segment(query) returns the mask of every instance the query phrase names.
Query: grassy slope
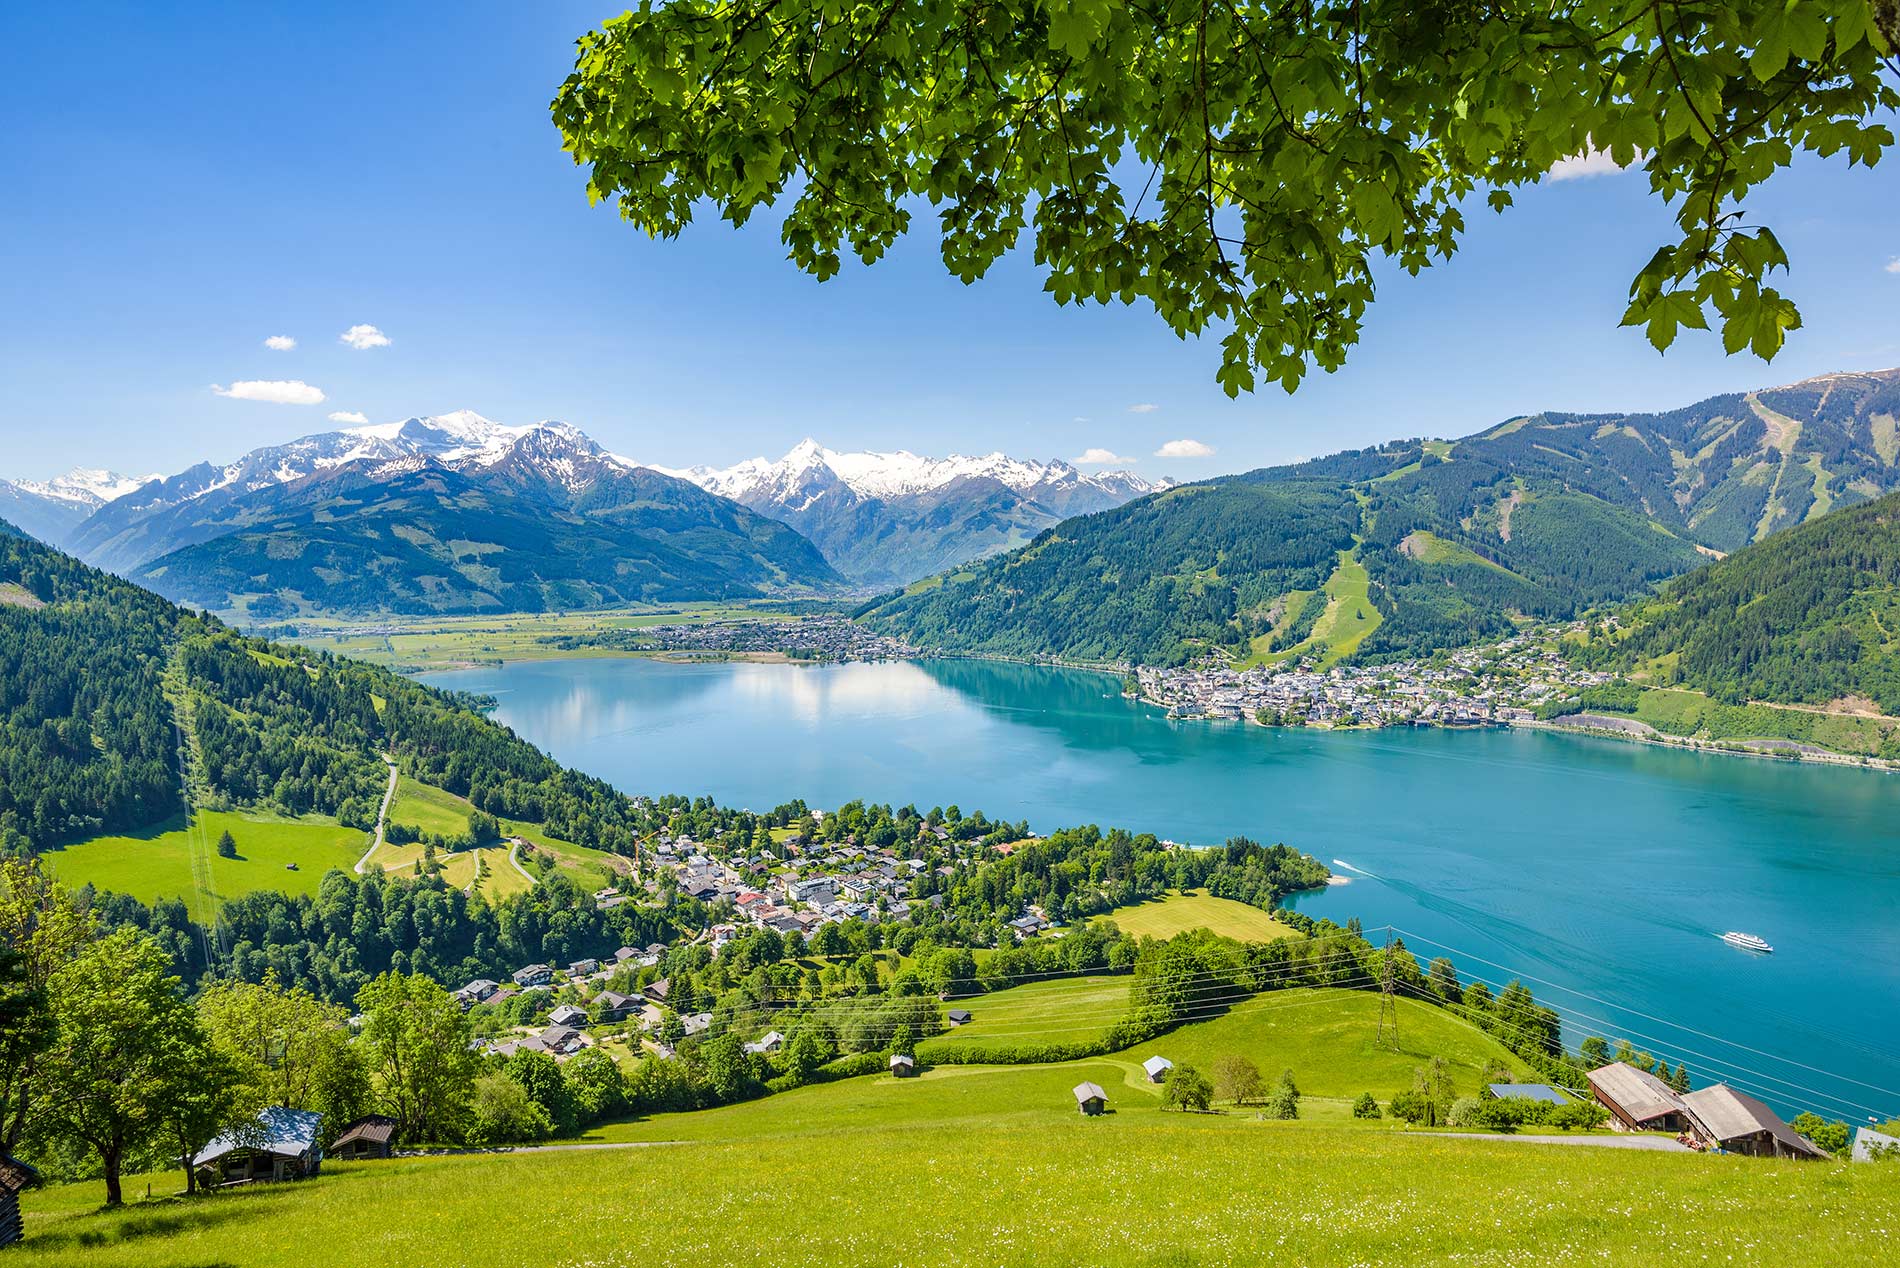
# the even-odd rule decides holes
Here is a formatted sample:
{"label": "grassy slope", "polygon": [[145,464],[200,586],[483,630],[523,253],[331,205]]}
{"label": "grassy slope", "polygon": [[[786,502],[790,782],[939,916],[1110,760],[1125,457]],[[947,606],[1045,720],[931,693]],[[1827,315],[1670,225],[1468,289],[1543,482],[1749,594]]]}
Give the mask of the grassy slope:
{"label": "grassy slope", "polygon": [[952,1006],[966,1008],[973,1014],[971,1023],[951,1030],[937,1042],[959,1044],[996,1042],[1055,1043],[1087,1042],[1097,1039],[1126,1014],[1130,980],[1126,975],[1045,980],[958,1001]]}
{"label": "grassy slope", "polygon": [[[657,1266],[1021,1265],[1117,1268],[1250,1264],[1406,1266],[1455,1262],[1518,1267],[1603,1262],[1640,1268],[1739,1263],[1764,1265],[1862,1262],[1900,1218],[1900,1169],[1543,1147],[1221,1115],[1180,1117],[1144,1107],[1084,1120],[1063,1103],[1073,1071],[1060,1073],[1061,1087],[1017,1087],[1055,1105],[947,1122],[839,1127],[820,1118],[794,1119],[752,1138],[658,1148],[483,1155],[326,1166],[323,1177],[300,1185],[261,1186],[196,1202],[139,1203],[121,1214],[96,1214],[97,1184],[27,1194],[28,1240],[8,1255],[23,1264],[188,1268],[217,1263],[271,1268],[371,1263],[509,1268],[521,1263]],[[883,1086],[913,1102],[948,1092],[956,1079],[924,1080]],[[155,1193],[174,1188],[176,1174],[158,1178]]]}
{"label": "grassy slope", "polygon": [[[443,789],[418,783],[405,775],[399,779],[397,796],[390,809],[390,821],[416,826],[427,832],[455,835],[467,831],[471,802]],[[501,825],[505,835],[520,836],[555,855],[558,868],[592,891],[616,882],[616,855],[553,838],[537,825],[504,819]],[[485,851],[490,872],[480,891],[492,897],[529,889],[528,880],[507,863],[507,849]],[[413,868],[424,852],[420,843],[399,846],[385,845],[370,861],[392,872]],[[446,882],[464,888],[475,878],[475,864],[470,853],[441,855]]]}
{"label": "grassy slope", "polygon": [[[196,840],[209,852],[213,895],[220,900],[263,889],[315,895],[323,873],[332,868],[350,869],[367,841],[364,832],[321,819],[280,820],[239,813],[200,811],[189,829],[177,819],[148,835],[99,837],[47,853],[44,857],[54,872],[71,885],[87,884],[151,901],[162,897],[188,897],[195,891],[189,854]],[[239,859],[218,858],[213,848],[221,832],[228,829],[238,844]],[[299,864],[296,871],[286,870],[290,861]]]}
{"label": "grassy slope", "polygon": [[1263,942],[1276,940],[1295,933],[1290,927],[1275,921],[1269,913],[1240,902],[1211,896],[1202,889],[1184,893],[1175,892],[1162,899],[1117,909],[1101,919],[1112,921],[1132,937],[1148,936],[1165,939],[1188,929],[1206,928],[1216,933],[1242,941]]}

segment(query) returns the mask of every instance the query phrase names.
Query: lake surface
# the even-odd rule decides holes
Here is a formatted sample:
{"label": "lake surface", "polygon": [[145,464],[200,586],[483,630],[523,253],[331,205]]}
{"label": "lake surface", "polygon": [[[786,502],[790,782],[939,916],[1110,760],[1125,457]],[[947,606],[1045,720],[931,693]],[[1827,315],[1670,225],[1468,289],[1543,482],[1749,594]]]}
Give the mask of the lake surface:
{"label": "lake surface", "polygon": [[[1333,733],[1166,720],[1161,710],[1121,699],[1115,679],[1073,671],[962,660],[817,667],[605,659],[534,662],[429,675],[432,684],[495,695],[499,719],[564,761],[633,793],[689,793],[760,810],[800,797],[821,808],[853,799],[961,807],[1045,830],[1081,823],[1115,825],[1203,845],[1237,834],[1305,849],[1351,880],[1291,903],[1311,915],[1396,927],[1420,960],[1449,953],[1467,980],[1524,978],[1541,1000],[1565,1013],[1567,1041],[1602,1032],[1687,1062],[1699,1084],[1723,1077],[1785,1111],[1810,1107],[1853,1122],[1900,1111],[1900,775],[1708,755],[1538,732],[1408,730]],[[1771,957],[1729,949],[1717,936],[1729,928],[1759,933],[1777,948]]]}

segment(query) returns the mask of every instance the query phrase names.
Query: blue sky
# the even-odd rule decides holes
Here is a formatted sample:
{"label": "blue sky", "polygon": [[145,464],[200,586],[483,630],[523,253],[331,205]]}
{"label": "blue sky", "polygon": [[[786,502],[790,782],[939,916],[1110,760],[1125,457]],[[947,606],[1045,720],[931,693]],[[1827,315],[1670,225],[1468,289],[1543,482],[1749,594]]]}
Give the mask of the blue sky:
{"label": "blue sky", "polygon": [[[675,242],[655,242],[585,201],[582,174],[563,153],[545,107],[570,66],[573,39],[613,8],[539,1],[445,6],[8,6],[0,15],[9,73],[0,77],[0,278],[0,475],[41,477],[78,463],[161,472],[329,427],[329,412],[358,411],[374,422],[465,407],[509,423],[563,417],[620,453],[671,466],[781,453],[807,433],[832,446],[1074,457],[1093,447],[1136,458],[1136,469],[1191,479],[1410,434],[1462,434],[1532,409],[1666,408],[1721,391],[1900,361],[1900,155],[1874,171],[1807,162],[1765,188],[1750,209],[1779,232],[1796,265],[1786,285],[1807,319],[1775,364],[1722,356],[1715,340],[1690,334],[1664,357],[1617,324],[1628,279],[1666,234],[1667,216],[1635,173],[1567,181],[1524,192],[1506,217],[1478,212],[1461,255],[1415,280],[1389,269],[1358,351],[1337,375],[1315,374],[1294,398],[1274,388],[1231,402],[1215,387],[1216,344],[1179,341],[1146,309],[1055,307],[1023,251],[970,288],[946,275],[927,231],[880,262],[820,285],[792,268],[768,223],[740,232],[708,217]],[[324,403],[293,406],[218,397],[211,384],[292,378],[320,387]],[[338,336],[362,323],[386,333],[388,346],[351,349]],[[1154,451],[1182,438],[1199,441],[1213,456],[1166,460]],[[271,335],[295,337],[293,351],[266,349]]]}

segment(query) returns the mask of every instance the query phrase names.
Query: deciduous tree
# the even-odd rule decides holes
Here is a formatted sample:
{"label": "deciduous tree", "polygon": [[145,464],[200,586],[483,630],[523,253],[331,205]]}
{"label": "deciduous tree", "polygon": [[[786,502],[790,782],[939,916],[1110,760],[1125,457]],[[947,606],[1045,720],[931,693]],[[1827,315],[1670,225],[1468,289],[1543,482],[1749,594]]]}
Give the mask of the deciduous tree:
{"label": "deciduous tree", "polygon": [[1054,1],[888,0],[847,8],[819,0],[645,0],[580,39],[575,68],[551,105],[566,148],[589,171],[587,192],[654,236],[677,236],[705,203],[737,225],[786,200],[780,234],[795,264],[822,279],[837,273],[846,249],[868,264],[880,258],[927,208],[936,214],[946,267],[970,283],[1027,235],[1055,300],[1151,304],[1177,334],[1220,333],[1220,384],[1232,395],[1264,378],[1293,389],[1312,365],[1335,370],[1356,342],[1382,261],[1413,273],[1452,256],[1479,201],[1498,212],[1567,159],[1639,167],[1676,224],[1632,283],[1625,319],[1666,349],[1680,328],[1720,323],[1724,348],[1772,357],[1801,316],[1769,280],[1788,260],[1773,232],[1744,218],[1749,194],[1804,152],[1872,165],[1893,143],[1895,8],[1890,0],[1701,0],[1472,4],[1386,0],[1320,5],[1254,0]]}

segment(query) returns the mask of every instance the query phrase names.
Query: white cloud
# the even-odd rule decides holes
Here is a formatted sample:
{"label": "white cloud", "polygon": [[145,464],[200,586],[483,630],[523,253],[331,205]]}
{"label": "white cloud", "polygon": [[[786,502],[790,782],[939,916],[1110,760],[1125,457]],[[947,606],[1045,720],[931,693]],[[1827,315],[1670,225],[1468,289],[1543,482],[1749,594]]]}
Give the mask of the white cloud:
{"label": "white cloud", "polygon": [[1133,463],[1135,459],[1117,455],[1110,449],[1099,447],[1089,447],[1073,461],[1078,465],[1100,465]]}
{"label": "white cloud", "polygon": [[216,395],[234,399],[284,404],[312,405],[322,403],[326,398],[322,390],[299,380],[281,381],[245,380],[232,382],[228,387],[214,384],[211,389]]}
{"label": "white cloud", "polygon": [[1185,438],[1168,441],[1156,450],[1154,457],[1173,459],[1187,458],[1204,458],[1213,456],[1215,452],[1214,448],[1198,440]]}
{"label": "white cloud", "polygon": [[1157,404],[1151,403],[1139,403],[1128,406],[1128,412],[1136,414],[1147,414],[1155,412],[1160,408]]}
{"label": "white cloud", "polygon": [[1618,173],[1626,170],[1615,161],[1609,152],[1588,148],[1581,153],[1560,160],[1550,168],[1548,175],[1554,181],[1581,179]]}
{"label": "white cloud", "polygon": [[328,419],[333,422],[355,424],[367,424],[368,420],[364,413],[357,411],[335,411],[328,414]]}
{"label": "white cloud", "polygon": [[359,324],[351,327],[339,337],[342,343],[359,350],[390,346],[391,340],[375,325]]}
{"label": "white cloud", "polygon": [[1900,256],[1896,256],[1887,263],[1884,272],[1895,274],[1900,274]]}
{"label": "white cloud", "polygon": [[274,335],[264,339],[264,346],[269,349],[279,351],[288,351],[294,349],[297,345],[296,338],[285,335]]}

